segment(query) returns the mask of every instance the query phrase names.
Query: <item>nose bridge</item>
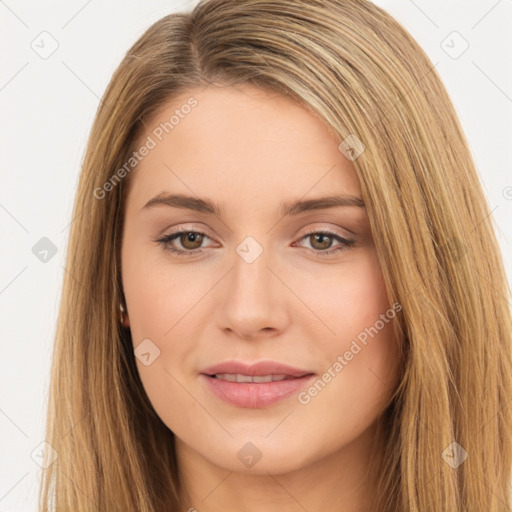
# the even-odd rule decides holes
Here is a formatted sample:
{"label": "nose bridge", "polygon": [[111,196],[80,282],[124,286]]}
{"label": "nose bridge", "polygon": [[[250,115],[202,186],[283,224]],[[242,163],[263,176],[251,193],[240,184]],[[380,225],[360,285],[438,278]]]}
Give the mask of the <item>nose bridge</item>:
{"label": "nose bridge", "polygon": [[233,268],[228,280],[225,298],[222,304],[223,311],[222,315],[224,326],[243,335],[251,335],[262,329],[271,328],[282,329],[281,323],[285,317],[285,299],[277,296],[282,292],[278,288],[282,286],[268,267],[271,267],[271,254],[253,237],[246,237],[236,248],[236,253],[233,260]]}
{"label": "nose bridge", "polygon": [[[243,303],[248,302],[260,308],[270,301],[270,294],[272,286],[271,280],[273,275],[268,268],[269,264],[270,254],[254,237],[250,236],[244,239],[236,248],[236,255],[234,259],[234,267],[232,275],[232,285],[231,292],[234,298]],[[257,300],[260,304],[255,304]]]}
{"label": "nose bridge", "polygon": [[266,253],[261,255],[253,262],[248,262],[239,256],[235,261],[235,275],[238,282],[247,288],[253,289],[264,288],[265,281],[268,281],[268,274],[270,273],[268,269],[268,258]]}

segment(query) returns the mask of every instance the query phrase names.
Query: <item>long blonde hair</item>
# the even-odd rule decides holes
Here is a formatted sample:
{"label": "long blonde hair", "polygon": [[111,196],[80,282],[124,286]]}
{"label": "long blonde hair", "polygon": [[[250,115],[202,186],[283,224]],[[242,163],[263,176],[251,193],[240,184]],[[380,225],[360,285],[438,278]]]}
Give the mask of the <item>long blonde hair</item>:
{"label": "long blonde hair", "polygon": [[[321,117],[339,142],[354,134],[366,147],[355,162],[391,304],[397,300],[403,307],[393,326],[404,359],[400,384],[380,424],[385,436],[384,456],[377,474],[381,475],[374,510],[436,512],[474,511],[503,512],[512,508],[509,486],[512,466],[512,329],[507,282],[488,207],[461,126],[434,66],[411,36],[388,14],[367,0],[204,0],[188,13],[170,14],[152,25],[128,52],[114,74],[99,107],[88,144],[75,201],[52,366],[46,440],[59,456],[44,472],[40,491],[40,510],[75,511],[178,510],[180,490],[173,435],[154,411],[139,379],[129,330],[119,324],[119,304],[124,302],[120,271],[120,245],[126,192],[131,174],[120,180],[102,199],[96,193],[129,159],[146,120],[179,94],[215,82],[228,84],[247,83],[287,95]],[[447,457],[467,452],[467,459],[457,467],[447,462]]]}

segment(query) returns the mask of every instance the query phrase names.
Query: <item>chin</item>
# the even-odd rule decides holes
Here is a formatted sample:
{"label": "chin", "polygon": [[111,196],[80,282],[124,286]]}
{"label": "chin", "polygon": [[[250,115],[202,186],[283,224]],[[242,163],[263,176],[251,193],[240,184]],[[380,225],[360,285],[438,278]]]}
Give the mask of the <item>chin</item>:
{"label": "chin", "polygon": [[213,464],[233,472],[257,475],[265,475],[269,473],[275,475],[289,473],[301,469],[311,463],[314,458],[313,454],[308,454],[303,450],[303,445],[291,444],[289,440],[275,438],[272,442],[264,437],[258,439],[247,436],[240,436],[244,439],[237,438],[231,439],[227,445],[217,445],[216,450],[201,454]]}

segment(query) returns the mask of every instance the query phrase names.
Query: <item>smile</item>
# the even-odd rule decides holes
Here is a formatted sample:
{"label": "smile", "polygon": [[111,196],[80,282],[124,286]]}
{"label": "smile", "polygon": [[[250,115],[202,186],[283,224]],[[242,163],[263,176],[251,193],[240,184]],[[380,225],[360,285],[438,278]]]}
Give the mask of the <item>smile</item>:
{"label": "smile", "polygon": [[238,374],[223,374],[209,375],[201,374],[200,376],[205,383],[209,392],[228,404],[238,407],[254,409],[261,408],[276,404],[296,394],[308,385],[311,380],[315,378],[315,374],[310,374],[299,377],[293,377],[282,375],[250,376]]}

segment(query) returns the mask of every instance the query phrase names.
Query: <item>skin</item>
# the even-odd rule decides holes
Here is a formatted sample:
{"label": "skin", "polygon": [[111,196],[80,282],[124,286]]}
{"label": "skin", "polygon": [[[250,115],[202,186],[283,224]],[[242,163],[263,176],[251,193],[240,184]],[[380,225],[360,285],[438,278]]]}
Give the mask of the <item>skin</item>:
{"label": "skin", "polygon": [[[365,476],[370,457],[380,457],[380,445],[375,435],[376,419],[384,410],[398,382],[398,353],[391,322],[387,323],[308,404],[300,404],[296,395],[269,407],[251,409],[229,405],[212,394],[198,373],[207,366],[231,359],[250,363],[269,359],[309,370],[321,376],[366,328],[372,326],[390,307],[365,207],[341,206],[284,217],[278,213],[281,203],[336,194],[350,194],[361,198],[361,187],[352,163],[338,149],[338,142],[319,118],[290,99],[246,85],[236,87],[212,85],[175,98],[147,123],[141,142],[192,95],[199,103],[144,157],[131,177],[122,242],[122,281],[134,347],[149,338],[161,353],[148,367],[137,358],[137,365],[144,388],[157,414],[176,436],[178,462],[183,483],[183,510],[215,511],[366,511],[376,482]],[[162,192],[186,194],[210,199],[221,205],[223,217],[166,206],[142,209],[146,203]],[[170,233],[184,223],[186,230],[206,232],[202,242],[178,238],[168,244],[183,250],[203,249],[193,257],[174,254],[153,239]],[[354,246],[324,257],[320,252],[341,246],[335,238],[315,242],[308,230],[325,230],[356,241]],[[264,250],[250,265],[235,250],[247,236],[252,236]],[[257,447],[262,459],[249,468],[236,455],[248,441]]]}

